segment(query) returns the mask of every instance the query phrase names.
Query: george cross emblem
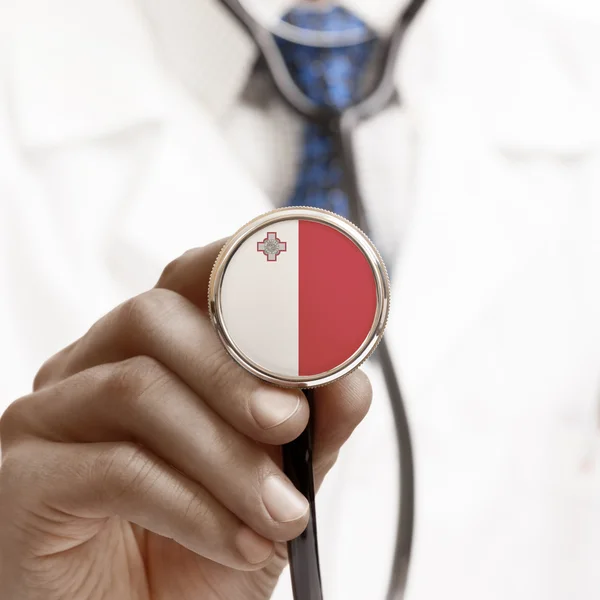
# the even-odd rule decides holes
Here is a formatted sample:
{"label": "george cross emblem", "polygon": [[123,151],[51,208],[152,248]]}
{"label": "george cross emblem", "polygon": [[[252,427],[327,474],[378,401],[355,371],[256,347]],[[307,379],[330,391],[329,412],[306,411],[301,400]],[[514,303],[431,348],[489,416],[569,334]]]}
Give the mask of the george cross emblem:
{"label": "george cross emblem", "polygon": [[287,243],[280,240],[279,239],[276,232],[268,232],[266,238],[261,242],[257,242],[257,251],[263,253],[267,258],[267,262],[276,262],[280,253],[287,251]]}

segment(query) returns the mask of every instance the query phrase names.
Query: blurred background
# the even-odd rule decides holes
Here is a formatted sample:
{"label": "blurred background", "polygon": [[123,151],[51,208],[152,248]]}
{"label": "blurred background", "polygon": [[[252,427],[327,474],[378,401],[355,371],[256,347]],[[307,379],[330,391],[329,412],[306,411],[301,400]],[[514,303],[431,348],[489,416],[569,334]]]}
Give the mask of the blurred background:
{"label": "blurred background", "polygon": [[[428,0],[404,39],[395,77],[401,101],[358,127],[354,134],[361,181],[375,240],[387,258],[393,277],[393,315],[388,334],[402,381],[415,438],[418,517],[409,598],[583,600],[600,594],[600,477],[599,473],[600,369],[600,4],[592,0]],[[0,410],[30,391],[36,370],[55,352],[80,337],[102,315],[127,298],[153,286],[165,265],[182,252],[228,235],[256,215],[288,202],[302,157],[303,123],[275,92],[252,40],[217,0],[0,0]],[[323,561],[331,598],[383,598],[394,539],[396,496],[396,449],[390,411],[384,392],[323,492]],[[343,3],[385,39],[405,3],[397,0],[350,1]],[[268,20],[290,8],[286,0],[257,0],[249,4]],[[376,364],[371,371],[377,390],[383,390]]]}

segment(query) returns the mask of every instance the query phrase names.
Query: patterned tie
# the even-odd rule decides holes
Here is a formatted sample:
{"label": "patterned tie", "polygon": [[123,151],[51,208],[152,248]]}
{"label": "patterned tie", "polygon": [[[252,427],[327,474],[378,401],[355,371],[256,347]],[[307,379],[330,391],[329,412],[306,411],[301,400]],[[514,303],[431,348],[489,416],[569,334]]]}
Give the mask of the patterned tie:
{"label": "patterned tie", "polygon": [[[331,107],[339,111],[349,106],[358,98],[362,76],[374,46],[373,41],[367,41],[350,46],[323,48],[303,45],[278,38],[278,45],[292,77],[301,90],[317,105]],[[334,138],[328,126],[308,122],[305,128],[303,150],[298,181],[289,203],[293,206],[311,206],[326,209],[349,219],[350,209],[348,198],[342,187],[342,171]],[[284,16],[283,20],[297,27],[314,31],[337,32],[351,30],[369,31],[367,25],[342,7],[335,7],[325,10],[317,10],[304,7],[294,9]]]}

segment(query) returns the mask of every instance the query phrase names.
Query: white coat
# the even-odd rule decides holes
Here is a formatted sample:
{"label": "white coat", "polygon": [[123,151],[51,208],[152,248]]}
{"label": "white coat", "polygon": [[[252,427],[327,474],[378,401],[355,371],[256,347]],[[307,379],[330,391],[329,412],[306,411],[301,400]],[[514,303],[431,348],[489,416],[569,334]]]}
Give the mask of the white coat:
{"label": "white coat", "polygon": [[[600,595],[600,151],[599,10],[595,2],[551,0],[431,0],[409,35],[397,77],[406,104],[387,111],[357,131],[361,176],[377,238],[393,261],[393,314],[388,333],[406,396],[415,445],[417,504],[415,541],[407,600],[595,600]],[[251,41],[214,0],[3,0],[0,11],[0,406],[28,392],[36,367],[121,301],[152,286],[164,265],[183,251],[229,234],[256,215],[284,202],[293,184],[301,124],[251,71],[257,54]],[[318,507],[326,599],[383,599],[392,552],[397,499],[395,446],[388,403],[375,365],[370,366],[376,390],[373,412],[353,438],[323,490]],[[399,0],[346,1],[382,32],[401,5]],[[263,9],[281,10],[286,0],[260,0]],[[284,576],[275,598],[290,598],[289,583]]]}

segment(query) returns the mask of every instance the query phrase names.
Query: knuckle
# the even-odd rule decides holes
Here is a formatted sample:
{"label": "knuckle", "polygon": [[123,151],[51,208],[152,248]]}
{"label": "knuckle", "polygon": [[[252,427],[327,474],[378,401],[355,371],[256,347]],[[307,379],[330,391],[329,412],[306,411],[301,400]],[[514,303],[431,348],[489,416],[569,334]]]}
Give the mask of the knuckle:
{"label": "knuckle", "polygon": [[182,488],[180,493],[182,497],[185,497],[184,504],[185,508],[184,513],[184,519],[189,522],[206,524],[207,520],[212,518],[212,513],[211,508],[207,502],[206,495],[202,489],[199,487],[192,491]]}
{"label": "knuckle", "polygon": [[146,322],[152,316],[154,305],[148,293],[147,292],[140,295],[130,298],[121,305],[119,313],[119,317],[123,325],[137,324]]}
{"label": "knuckle", "polygon": [[181,263],[187,253],[184,253],[182,256],[175,259],[168,263],[164,268],[161,274],[157,285],[161,287],[168,286],[169,282],[176,279],[178,275],[180,268]]}
{"label": "knuckle", "polygon": [[7,450],[2,452],[2,461],[0,465],[0,470],[4,479],[7,480],[11,480],[20,473],[22,473],[22,467],[28,463],[23,450],[24,445],[16,445]]}
{"label": "knuckle", "polygon": [[40,449],[34,440],[28,439],[26,440],[21,440],[2,451],[2,460],[0,464],[0,494],[6,492],[10,494],[17,490],[27,490],[27,494],[20,497],[21,502],[32,497],[35,485],[39,483],[40,477],[35,464],[36,458],[40,456]]}
{"label": "knuckle", "polygon": [[241,392],[243,372],[239,366],[233,361],[225,349],[222,345],[217,345],[211,352],[207,353],[204,359],[204,369],[206,376],[218,390],[226,388],[233,392]]}
{"label": "knuckle", "polygon": [[141,494],[148,490],[155,482],[158,475],[158,466],[149,453],[143,448],[136,444],[128,442],[112,446],[98,455],[93,463],[91,476],[93,481],[97,482],[103,501],[112,504],[117,503],[124,498]]}
{"label": "knuckle", "polygon": [[37,372],[34,377],[33,384],[33,390],[36,391],[42,388],[50,379],[54,371],[54,356],[44,362]]}
{"label": "knuckle", "polygon": [[155,326],[156,322],[163,319],[177,309],[182,306],[183,298],[177,293],[167,289],[160,288],[156,288],[129,299],[120,307],[119,318],[124,327],[130,328],[132,327],[138,330],[147,331]]}
{"label": "knuckle", "polygon": [[222,430],[219,428],[211,428],[204,432],[206,447],[209,449],[206,455],[207,458],[216,462],[218,460],[225,472],[238,468],[242,465],[246,465],[254,460],[254,448],[250,447],[245,451],[240,451],[239,434],[232,429],[226,428]]}
{"label": "knuckle", "polygon": [[74,342],[61,351],[46,360],[35,374],[32,387],[34,391],[38,391],[64,377],[64,368],[76,347],[79,342]]}
{"label": "knuckle", "polygon": [[0,440],[3,448],[16,438],[22,430],[24,424],[27,420],[28,409],[27,408],[27,401],[30,396],[25,396],[13,402],[8,406],[0,417]]}
{"label": "knuckle", "polygon": [[171,374],[168,369],[157,360],[149,356],[134,356],[113,366],[106,378],[107,397],[117,400],[121,406],[123,401],[133,404],[143,403],[149,397],[151,392],[167,384],[171,379]]}
{"label": "knuckle", "polygon": [[178,289],[190,279],[190,275],[197,269],[193,268],[201,261],[208,251],[212,250],[212,245],[207,246],[192,248],[183,253],[183,254],[166,265],[156,286],[162,288]]}

